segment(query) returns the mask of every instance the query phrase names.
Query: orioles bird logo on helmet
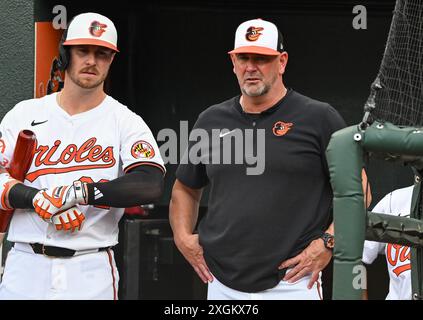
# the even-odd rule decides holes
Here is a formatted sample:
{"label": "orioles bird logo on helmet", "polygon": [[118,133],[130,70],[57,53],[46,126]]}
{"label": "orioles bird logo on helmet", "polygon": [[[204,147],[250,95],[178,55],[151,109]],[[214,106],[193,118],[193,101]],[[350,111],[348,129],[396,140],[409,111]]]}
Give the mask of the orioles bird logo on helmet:
{"label": "orioles bird logo on helmet", "polygon": [[248,28],[246,34],[246,39],[249,41],[254,41],[258,40],[258,38],[263,34],[259,32],[263,30],[265,30],[261,27],[256,27],[252,26]]}
{"label": "orioles bird logo on helmet", "polygon": [[89,28],[90,34],[96,37],[100,37],[106,30],[104,29],[108,27],[107,26],[106,24],[103,24],[97,21],[93,21],[90,26]]}
{"label": "orioles bird logo on helmet", "polygon": [[276,136],[282,136],[286,134],[291,128],[293,125],[293,123],[286,123],[282,121],[278,121],[274,124],[273,129],[273,134]]}

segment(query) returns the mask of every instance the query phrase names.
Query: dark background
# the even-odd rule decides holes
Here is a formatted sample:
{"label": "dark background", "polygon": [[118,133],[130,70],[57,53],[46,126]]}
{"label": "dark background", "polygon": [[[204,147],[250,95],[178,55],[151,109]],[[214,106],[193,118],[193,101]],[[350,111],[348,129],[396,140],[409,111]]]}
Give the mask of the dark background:
{"label": "dark background", "polygon": [[[63,1],[59,2],[67,8],[69,17],[82,12],[92,11],[104,14],[114,21],[118,30],[118,46],[120,50],[112,66],[108,87],[111,95],[142,116],[155,135],[163,128],[173,128],[179,135],[179,121],[187,120],[191,128],[199,113],[209,106],[238,94],[239,88],[227,52],[233,48],[235,30],[241,22],[259,17],[274,22],[283,34],[290,61],[283,79],[286,85],[304,94],[330,103],[339,111],[349,125],[358,124],[363,116],[363,106],[369,94],[369,88],[379,69],[391,21],[394,1],[243,1],[207,1],[200,4],[193,1],[179,1],[178,6],[168,1],[134,3],[129,1],[109,2]],[[172,258],[161,262],[161,274],[168,287],[172,284],[181,290],[184,286],[171,281],[192,278],[194,289],[189,285],[187,290],[194,295],[190,298],[201,298],[204,291],[190,271],[174,250],[170,232],[165,223],[155,227],[161,235],[155,238],[148,235],[145,259],[157,259],[157,252],[166,251]],[[373,205],[392,189],[412,184],[412,177],[408,168],[373,160],[369,162],[368,171],[373,193]],[[370,268],[369,298],[382,299],[386,296],[387,282],[384,258],[380,257]],[[166,219],[176,165],[168,164],[167,169],[165,192],[160,203],[150,214],[151,219]],[[140,298],[175,298],[171,294],[166,297],[152,292],[160,287],[158,280],[153,281],[155,269],[150,265],[144,273],[152,282],[140,282],[147,288]],[[53,1],[35,1],[35,21],[52,20],[52,7],[57,4]],[[354,5],[364,5],[367,10],[367,30],[355,30],[351,25],[355,16],[352,12]],[[330,296],[330,267],[325,274],[327,296]],[[143,222],[131,220],[145,233]],[[130,256],[125,250],[123,256],[118,257],[120,262]],[[207,198],[203,197],[203,212],[207,204]],[[180,266],[176,271],[172,268],[172,264]],[[175,272],[181,272],[181,277],[175,276]]]}

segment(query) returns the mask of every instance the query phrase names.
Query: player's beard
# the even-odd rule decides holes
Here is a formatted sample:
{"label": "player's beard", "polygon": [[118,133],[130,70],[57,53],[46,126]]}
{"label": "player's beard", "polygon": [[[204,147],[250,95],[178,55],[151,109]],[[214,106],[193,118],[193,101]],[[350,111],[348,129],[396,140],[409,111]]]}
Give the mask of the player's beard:
{"label": "player's beard", "polygon": [[256,84],[251,84],[245,83],[241,86],[241,90],[243,94],[251,97],[255,97],[264,95],[268,93],[272,87],[273,85],[277,80],[277,75],[276,75],[269,80],[271,81],[266,81],[264,80],[260,81]]}
{"label": "player's beard", "polygon": [[[106,72],[100,76],[100,77],[97,81],[93,82],[88,81],[79,77],[79,74],[75,74],[75,72],[69,72],[69,76],[74,83],[78,86],[84,89],[93,89],[103,84],[107,76],[108,72]],[[87,70],[85,70],[80,71],[83,72]],[[97,73],[98,75],[98,71],[96,71]]]}

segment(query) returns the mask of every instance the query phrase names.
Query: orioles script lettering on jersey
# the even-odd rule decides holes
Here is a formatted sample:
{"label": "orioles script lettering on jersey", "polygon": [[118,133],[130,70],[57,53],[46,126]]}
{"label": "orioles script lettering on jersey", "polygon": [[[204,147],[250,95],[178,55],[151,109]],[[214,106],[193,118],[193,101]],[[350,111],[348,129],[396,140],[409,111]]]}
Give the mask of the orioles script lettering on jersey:
{"label": "orioles script lettering on jersey", "polygon": [[[397,244],[388,244],[386,250],[386,256],[388,261],[390,265],[394,267],[393,272],[398,276],[403,272],[407,270],[411,270],[410,257],[410,247],[404,246]],[[409,263],[404,263],[407,261]]]}
{"label": "orioles script lettering on jersey", "polygon": [[[60,140],[56,140],[53,146],[47,146],[41,145],[36,148],[34,164],[36,168],[44,166],[44,168],[28,173],[26,177],[28,181],[32,182],[40,176],[50,174],[56,174],[69,172],[113,167],[116,162],[113,152],[113,147],[109,146],[103,150],[102,146],[96,144],[97,140],[94,136],[85,142],[78,149],[78,146],[74,144],[67,145],[59,154],[58,150],[62,143]],[[70,167],[58,168],[48,168],[48,166],[56,166],[60,164],[68,164],[75,161],[76,165]],[[88,162],[92,164],[87,164]]]}

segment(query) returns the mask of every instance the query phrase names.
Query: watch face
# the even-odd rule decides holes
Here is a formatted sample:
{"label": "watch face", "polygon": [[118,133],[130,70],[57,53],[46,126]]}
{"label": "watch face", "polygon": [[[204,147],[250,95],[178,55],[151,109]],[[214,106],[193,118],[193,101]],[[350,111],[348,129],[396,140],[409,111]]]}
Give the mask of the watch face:
{"label": "watch face", "polygon": [[334,236],[328,233],[324,233],[326,234],[323,234],[322,238],[324,242],[325,247],[328,249],[333,249],[334,247]]}
{"label": "watch face", "polygon": [[332,249],[333,247],[334,249],[334,238],[335,237],[331,236],[327,238],[327,242],[326,243],[327,247]]}

